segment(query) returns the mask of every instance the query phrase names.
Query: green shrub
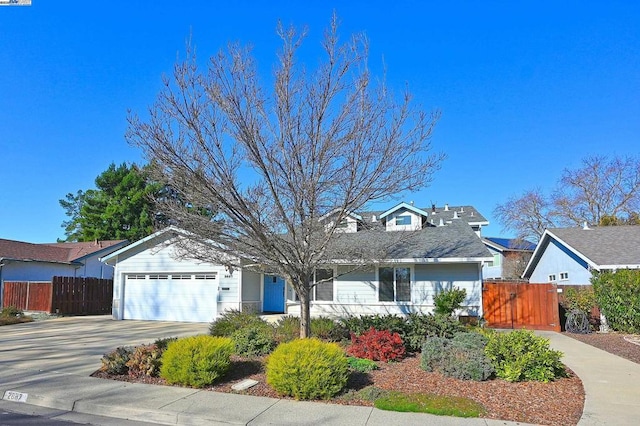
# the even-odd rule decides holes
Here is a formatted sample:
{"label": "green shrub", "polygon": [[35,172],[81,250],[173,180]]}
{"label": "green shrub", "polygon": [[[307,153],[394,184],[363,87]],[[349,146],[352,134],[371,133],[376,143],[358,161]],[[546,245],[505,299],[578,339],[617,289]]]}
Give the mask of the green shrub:
{"label": "green shrub", "polygon": [[270,353],[275,346],[274,333],[274,329],[268,325],[253,325],[237,330],[232,336],[235,346],[235,352],[239,355],[248,357],[264,355]]}
{"label": "green shrub", "polygon": [[434,313],[438,315],[444,315],[448,316],[452,315],[454,311],[460,308],[466,297],[466,289],[451,288],[453,289],[446,289],[439,292],[433,297],[435,306]]}
{"label": "green shrub", "polygon": [[447,347],[449,343],[449,339],[442,337],[430,337],[425,340],[421,350],[421,362],[420,367],[424,370],[430,372],[439,372],[439,366],[443,363],[443,359],[446,358]]}
{"label": "green shrub", "polygon": [[275,326],[275,338],[277,343],[289,342],[294,340],[300,338],[300,321],[299,317],[289,315],[281,317],[276,323]]}
{"label": "green shrub", "polygon": [[14,306],[9,306],[7,307],[3,307],[0,311],[0,317],[7,318],[14,318],[24,316],[24,312],[16,307]]}
{"label": "green shrub", "polygon": [[628,333],[640,333],[640,270],[632,270],[626,269],[613,272],[594,273],[591,280],[595,294],[598,306],[606,318],[609,325],[613,330]]}
{"label": "green shrub", "polygon": [[226,373],[230,365],[230,357],[234,350],[234,344],[232,339],[224,337],[200,336],[181,338],[169,344],[162,357],[162,366],[159,374],[170,383],[196,387],[203,387],[211,384]]}
{"label": "green shrub", "polygon": [[592,286],[586,286],[582,288],[571,287],[565,288],[561,298],[561,305],[565,308],[567,312],[577,309],[587,314],[589,314],[593,308],[597,306],[595,293]]}
{"label": "green shrub", "polygon": [[169,343],[176,341],[179,338],[175,337],[169,337],[165,338],[161,338],[157,339],[154,343],[158,348],[159,350],[163,351],[167,348]]}
{"label": "green shrub", "polygon": [[117,347],[115,350],[104,355],[101,360],[102,363],[101,370],[109,374],[121,375],[129,373],[127,363],[130,359],[133,349],[129,347]]}
{"label": "green shrub", "polygon": [[403,340],[407,333],[408,327],[407,318],[391,314],[383,315],[379,315],[350,316],[341,318],[339,321],[342,326],[350,333],[357,335],[361,335],[373,328],[380,331],[385,330],[389,331],[391,333],[398,333]]}
{"label": "green shrub", "polygon": [[228,310],[223,313],[220,318],[217,319],[210,324],[209,330],[209,334],[213,336],[224,337],[229,337],[239,330],[246,327],[259,325],[269,325],[265,320],[261,318],[255,313],[242,312],[238,310]]}
{"label": "green shrub", "polygon": [[566,375],[564,367],[560,360],[562,352],[550,349],[549,340],[535,335],[531,330],[516,330],[515,331],[502,333],[496,332],[489,334],[489,339],[485,348],[486,355],[490,359],[498,377],[511,382],[526,381],[536,381],[547,382]]}
{"label": "green shrub", "polygon": [[365,373],[379,368],[376,362],[372,360],[364,358],[359,358],[351,356],[347,358],[350,369],[358,372]]}
{"label": "green shrub", "polygon": [[417,393],[413,394],[407,394],[400,392],[389,392],[388,394],[375,400],[374,406],[379,409],[391,411],[408,412],[417,412],[468,418],[473,417],[478,417],[486,412],[485,408],[480,404],[468,398],[442,395]]}
{"label": "green shrub", "polygon": [[157,377],[159,374],[161,363],[161,358],[163,350],[153,343],[152,345],[145,345],[137,346],[130,355],[129,359],[126,363],[129,376],[136,377],[148,376],[153,377]]}
{"label": "green shrub", "polygon": [[344,338],[348,337],[348,333],[345,333],[345,329],[333,319],[325,317],[313,317],[310,324],[311,336],[326,341],[335,342],[340,341]]}
{"label": "green shrub", "polygon": [[296,399],[328,399],[339,393],[345,386],[349,377],[348,362],[344,353],[337,344],[323,342],[314,338],[309,339],[300,339],[287,343],[280,344],[269,357],[266,364],[266,379],[268,384],[281,394],[292,396]]}
{"label": "green shrub", "polygon": [[436,337],[428,339],[423,346],[421,358],[421,368],[427,371],[439,372],[449,377],[465,380],[483,381],[488,379],[494,372],[491,362],[485,354],[484,349],[488,338],[476,333],[458,333],[451,339]]}
{"label": "green shrub", "polygon": [[398,333],[393,333],[387,330],[377,330],[372,327],[360,336],[351,333],[352,344],[347,348],[347,353],[356,357],[370,359],[376,361],[381,361],[385,362],[399,360],[403,358],[406,351],[402,339]]}
{"label": "green shrub", "polygon": [[408,315],[408,322],[406,335],[403,338],[408,351],[415,352],[420,350],[423,344],[428,337],[442,337],[451,339],[457,333],[468,331],[456,318],[450,316],[436,315],[417,313],[412,313]]}

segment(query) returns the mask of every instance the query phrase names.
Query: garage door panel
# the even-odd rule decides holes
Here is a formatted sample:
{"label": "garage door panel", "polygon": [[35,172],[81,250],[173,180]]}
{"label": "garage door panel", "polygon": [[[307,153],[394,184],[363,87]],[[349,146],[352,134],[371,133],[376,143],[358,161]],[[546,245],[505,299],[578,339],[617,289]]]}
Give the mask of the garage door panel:
{"label": "garage door panel", "polygon": [[217,312],[218,284],[216,279],[180,279],[174,280],[170,279],[138,279],[125,281],[124,319],[155,320],[201,322],[208,322],[213,320]]}

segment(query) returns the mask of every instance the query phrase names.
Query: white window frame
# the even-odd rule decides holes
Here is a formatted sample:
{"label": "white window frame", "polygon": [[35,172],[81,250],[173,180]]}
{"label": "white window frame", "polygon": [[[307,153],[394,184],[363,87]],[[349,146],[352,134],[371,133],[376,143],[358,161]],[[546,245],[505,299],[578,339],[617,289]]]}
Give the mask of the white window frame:
{"label": "white window frame", "polygon": [[560,272],[559,276],[559,280],[561,281],[565,281],[569,280],[569,273],[567,272]]}
{"label": "white window frame", "polygon": [[[376,267],[377,283],[377,297],[378,303],[391,303],[398,304],[396,303],[408,304],[412,303],[413,299],[414,281],[414,270],[413,266],[407,265],[387,265],[383,266]],[[380,300],[380,289],[381,285],[380,276],[380,270],[384,268],[388,268],[393,269],[393,294],[393,301],[384,301]],[[409,269],[409,300],[398,300],[397,296],[398,294],[396,274],[397,269]]]}
{"label": "white window frame", "polygon": [[[336,295],[336,272],[337,272],[335,267],[322,267],[316,269],[313,274],[312,281],[313,286],[312,289],[311,300],[315,303],[331,303],[335,301]],[[332,300],[317,300],[317,294],[316,292],[318,287],[316,284],[316,274],[318,269],[325,270],[332,270]]]}
{"label": "white window frame", "polygon": [[557,281],[557,277],[556,274],[550,274],[549,273],[548,278],[550,282],[555,282]]}

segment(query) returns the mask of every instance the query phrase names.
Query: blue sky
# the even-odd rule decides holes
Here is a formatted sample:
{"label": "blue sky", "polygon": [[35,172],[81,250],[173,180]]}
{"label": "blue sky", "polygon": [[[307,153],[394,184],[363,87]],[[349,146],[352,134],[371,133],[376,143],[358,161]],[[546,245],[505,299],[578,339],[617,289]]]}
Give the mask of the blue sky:
{"label": "blue sky", "polygon": [[33,0],[32,6],[0,8],[0,238],[47,243],[65,235],[61,226],[66,217],[58,202],[66,193],[94,188],[94,179],[113,162],[143,162],[141,153],[124,142],[127,110],[144,113],[159,91],[162,73],[169,73],[177,55],[184,52],[185,40],[191,33],[201,58],[212,55],[231,41],[252,44],[260,66],[268,79],[279,43],[274,31],[277,20],[310,28],[303,58],[311,67],[320,56],[319,41],[334,8],[342,21],[341,35],[364,31],[370,40],[370,63],[376,72],[386,63],[388,84],[400,91],[406,83],[423,108],[443,111],[432,140],[434,148],[449,155],[430,188],[404,198],[420,206],[472,204],[493,223],[483,234],[490,236],[505,235],[492,213],[497,204],[530,188],[552,188],[565,167],[576,168],[585,155],[639,155],[640,140],[640,2],[560,1],[341,1],[165,1],[105,2]]}

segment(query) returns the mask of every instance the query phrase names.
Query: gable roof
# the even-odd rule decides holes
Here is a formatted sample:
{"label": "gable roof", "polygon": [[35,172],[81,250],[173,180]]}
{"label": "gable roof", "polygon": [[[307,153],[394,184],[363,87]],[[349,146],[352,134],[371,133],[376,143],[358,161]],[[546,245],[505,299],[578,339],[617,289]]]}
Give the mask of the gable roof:
{"label": "gable roof", "polygon": [[615,226],[586,228],[564,228],[546,229],[523,275],[528,278],[532,273],[549,243],[554,240],[583,260],[592,268],[596,270],[609,269],[640,268],[640,225],[629,225],[625,226]]}
{"label": "gable roof", "polygon": [[[378,229],[369,229],[353,233],[336,234],[334,240],[335,246],[329,249],[329,253],[341,253],[341,247],[377,247],[384,248],[387,252],[387,260],[392,261],[443,262],[492,260],[492,255],[470,226],[461,221],[454,221],[446,226],[427,227],[416,231],[392,231],[382,232]],[[340,254],[333,254],[332,257],[339,258]]]}
{"label": "gable roof", "polygon": [[421,209],[414,207],[413,205],[403,202],[387,210],[379,215],[379,218],[382,219],[390,214],[399,210],[404,209],[411,211],[419,215],[424,216],[428,216],[427,212]]}
{"label": "gable roof", "polygon": [[188,232],[172,225],[171,225],[132,243],[110,253],[105,256],[100,258],[102,262],[113,265],[117,261],[117,257],[137,247],[162,236],[167,233],[176,233],[185,234]]}
{"label": "gable roof", "polygon": [[512,239],[496,237],[483,237],[483,242],[490,247],[496,250],[501,252],[506,251],[520,251],[533,252],[537,245],[526,240],[520,239]]}
{"label": "gable roof", "polygon": [[400,204],[386,211],[376,211],[362,212],[363,222],[373,222],[374,217],[380,219],[401,208],[406,208],[411,207],[409,210],[416,212],[426,218],[428,222],[438,225],[441,219],[443,223],[451,222],[458,219],[462,220],[471,226],[485,226],[489,225],[489,221],[472,206],[467,205],[463,206],[452,206],[446,205],[443,207],[432,206],[429,208],[417,208],[406,203],[400,203]]}
{"label": "gable roof", "polygon": [[0,239],[0,258],[19,261],[33,261],[70,264],[79,262],[86,257],[114,248],[127,242],[125,240],[104,241],[90,242],[66,243],[53,243],[37,244],[12,240]]}

